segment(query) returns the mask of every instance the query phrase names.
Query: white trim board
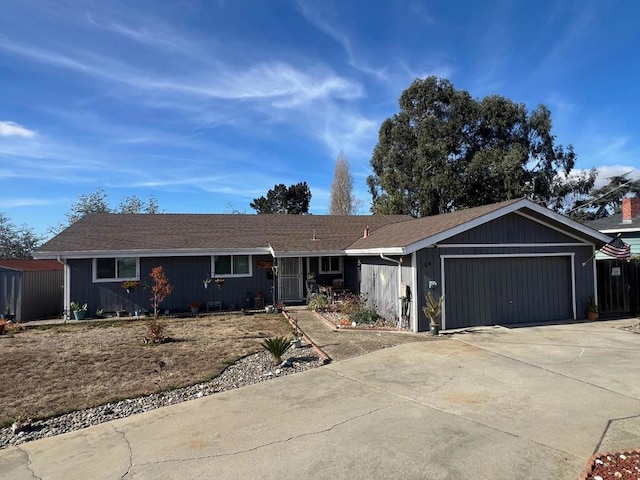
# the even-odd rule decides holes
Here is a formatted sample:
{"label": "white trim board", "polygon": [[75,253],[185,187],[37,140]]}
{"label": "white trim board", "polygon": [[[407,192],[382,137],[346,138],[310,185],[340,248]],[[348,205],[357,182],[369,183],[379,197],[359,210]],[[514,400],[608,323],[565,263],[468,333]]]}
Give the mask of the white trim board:
{"label": "white trim board", "polygon": [[441,280],[441,295],[445,296],[445,300],[443,303],[441,315],[442,319],[442,328],[446,330],[446,292],[445,261],[447,259],[482,258],[521,258],[544,257],[570,257],[571,271],[571,286],[572,300],[573,320],[577,318],[577,311],[575,277],[575,252],[555,252],[553,253],[521,253],[499,254],[461,254],[457,255],[453,254],[441,255],[440,258]]}
{"label": "white trim board", "polygon": [[452,244],[440,243],[435,246],[439,248],[512,248],[524,248],[547,247],[578,247],[593,246],[593,244],[583,243],[537,243],[517,244],[513,243],[497,244]]}

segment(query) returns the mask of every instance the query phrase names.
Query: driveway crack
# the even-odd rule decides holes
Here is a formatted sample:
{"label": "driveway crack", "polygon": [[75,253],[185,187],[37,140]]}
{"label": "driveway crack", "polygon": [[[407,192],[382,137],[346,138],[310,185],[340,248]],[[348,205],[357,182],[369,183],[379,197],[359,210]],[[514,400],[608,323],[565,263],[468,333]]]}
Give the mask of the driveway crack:
{"label": "driveway crack", "polygon": [[[448,415],[452,415],[492,430],[509,436],[515,438],[527,441],[533,444],[538,445],[553,451],[576,458],[581,458],[574,454],[536,441],[530,438],[521,436],[513,433],[462,415],[454,413],[440,407],[426,403],[420,402],[408,396],[387,390],[379,386],[370,384],[361,380],[355,379],[344,375],[334,371],[336,375],[344,379],[349,380],[390,395],[400,398],[405,401],[399,404],[405,404],[410,403],[415,405],[420,408],[428,408]],[[447,385],[453,378],[451,377],[429,392],[432,393]]]}
{"label": "driveway crack", "polygon": [[164,464],[185,462],[199,460],[221,458],[234,456],[252,452],[275,445],[282,444],[302,438],[314,436],[329,432],[339,427],[354,421],[376,413],[385,409],[396,406],[398,404],[389,404],[346,419],[340,422],[334,424],[326,428],[289,437],[285,439],[272,441],[249,448],[226,453],[199,456],[180,459],[172,459],[138,464],[138,466],[143,466]]}
{"label": "driveway crack", "polygon": [[127,437],[125,432],[118,430],[115,426],[111,424],[111,425],[115,432],[122,436],[122,437],[125,442],[126,443],[129,454],[129,465],[127,468],[126,472],[121,476],[121,480],[123,480],[127,477],[130,472],[130,471],[133,466],[133,454],[131,445]]}
{"label": "driveway crack", "polygon": [[42,480],[42,478],[35,474],[35,473],[31,467],[32,461],[31,461],[29,453],[18,445],[16,447],[18,451],[19,451],[25,455],[26,459],[26,463],[25,468],[29,471],[33,478],[38,480]]}

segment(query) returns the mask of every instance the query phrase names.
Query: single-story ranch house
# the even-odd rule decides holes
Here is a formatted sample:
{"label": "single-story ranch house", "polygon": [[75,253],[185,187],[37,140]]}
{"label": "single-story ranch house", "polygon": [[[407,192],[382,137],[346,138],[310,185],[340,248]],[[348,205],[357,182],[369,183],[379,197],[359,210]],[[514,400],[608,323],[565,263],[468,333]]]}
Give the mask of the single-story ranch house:
{"label": "single-story ranch house", "polygon": [[[525,198],[429,217],[369,215],[365,216],[205,214],[89,214],[40,247],[35,258],[56,259],[64,264],[65,307],[68,311],[70,302],[88,303],[90,313],[102,308],[106,311],[149,309],[150,290],[138,288],[128,293],[121,285],[125,279],[150,284],[150,269],[161,265],[175,290],[160,306],[168,310],[186,309],[188,304],[198,302],[225,309],[255,308],[267,303],[303,303],[306,297],[306,278],[313,274],[318,284],[343,288],[364,295],[380,314],[397,319],[414,331],[429,330],[428,322],[422,313],[427,291],[445,296],[441,328],[583,319],[590,295],[597,298],[594,252],[612,239],[608,236],[573,221]],[[225,279],[221,286],[215,279]]]}

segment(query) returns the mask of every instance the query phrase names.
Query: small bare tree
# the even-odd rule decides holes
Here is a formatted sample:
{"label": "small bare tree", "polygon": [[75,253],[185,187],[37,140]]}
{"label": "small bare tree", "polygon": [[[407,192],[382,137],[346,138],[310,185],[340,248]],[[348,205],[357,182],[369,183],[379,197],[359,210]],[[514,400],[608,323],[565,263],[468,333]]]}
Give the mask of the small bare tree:
{"label": "small bare tree", "polygon": [[330,215],[352,215],[356,214],[359,207],[359,203],[355,198],[353,194],[353,179],[350,170],[349,164],[343,152],[340,152],[337,159],[331,189],[331,193],[329,211]]}
{"label": "small bare tree", "polygon": [[165,274],[162,267],[158,266],[153,268],[150,275],[155,283],[151,286],[152,296],[150,299],[154,312],[154,318],[158,319],[158,310],[159,304],[167,298],[172,292],[173,288]]}

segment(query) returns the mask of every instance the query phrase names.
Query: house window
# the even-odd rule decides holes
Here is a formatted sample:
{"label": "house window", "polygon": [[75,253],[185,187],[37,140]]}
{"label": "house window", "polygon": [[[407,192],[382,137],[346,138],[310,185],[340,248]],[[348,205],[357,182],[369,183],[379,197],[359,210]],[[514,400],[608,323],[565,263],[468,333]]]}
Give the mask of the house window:
{"label": "house window", "polygon": [[242,277],[248,277],[252,275],[251,260],[251,255],[219,255],[213,257],[213,275],[219,277],[231,277],[235,276]]}
{"label": "house window", "polygon": [[139,259],[134,257],[125,257],[121,258],[100,258],[94,259],[93,272],[94,281],[100,282],[130,280],[139,280]]}
{"label": "house window", "polygon": [[319,262],[319,271],[321,274],[342,273],[342,257],[320,257]]}

